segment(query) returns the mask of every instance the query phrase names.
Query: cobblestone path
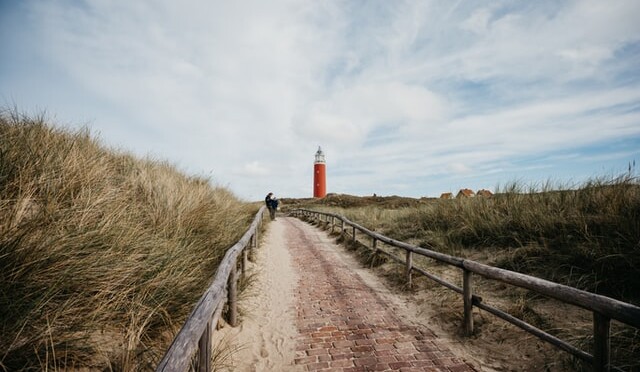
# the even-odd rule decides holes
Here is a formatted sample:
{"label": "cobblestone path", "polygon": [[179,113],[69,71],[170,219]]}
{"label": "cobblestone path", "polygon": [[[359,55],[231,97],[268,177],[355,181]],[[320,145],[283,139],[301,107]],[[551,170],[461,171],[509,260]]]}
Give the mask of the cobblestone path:
{"label": "cobblestone path", "polygon": [[454,355],[443,346],[438,344],[438,340],[430,330],[404,324],[394,313],[392,309],[341,259],[334,244],[327,234],[294,218],[281,218],[279,222],[284,224],[287,243],[293,259],[293,265],[298,271],[299,281],[294,291],[299,335],[297,341],[295,365],[302,370],[367,371],[473,371],[473,368]]}

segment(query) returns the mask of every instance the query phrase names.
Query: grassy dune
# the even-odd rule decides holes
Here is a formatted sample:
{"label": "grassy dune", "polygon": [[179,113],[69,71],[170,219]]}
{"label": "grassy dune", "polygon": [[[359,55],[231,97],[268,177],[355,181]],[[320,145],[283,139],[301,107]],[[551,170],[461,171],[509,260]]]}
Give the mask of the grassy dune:
{"label": "grassy dune", "polygon": [[169,164],[149,159],[142,160],[105,148],[85,130],[73,132],[55,128],[40,118],[32,118],[4,111],[0,116],[0,370],[33,370],[80,367],[105,370],[146,370],[155,367],[172,338],[207,285],[225,250],[237,241],[249,224],[258,207],[240,201],[228,190],[210,185],[207,180],[183,175]]}
{"label": "grassy dune", "polygon": [[[537,187],[526,187],[516,184],[509,185],[490,198],[478,197],[466,199],[412,199],[397,197],[357,197],[346,195],[330,195],[323,199],[283,199],[283,204],[289,208],[304,207],[338,213],[353,221],[390,237],[456,256],[463,257],[554,281],[640,305],[640,184],[632,168],[629,173],[620,177],[595,179],[575,187],[552,187],[548,184]],[[569,307],[562,307],[530,292],[510,289],[494,282],[477,279],[478,290],[483,297],[498,303],[506,301],[506,310],[586,350],[590,350],[592,341],[591,314]],[[613,363],[628,370],[640,369],[640,331],[614,322],[612,330]],[[430,271],[451,277],[454,283],[460,283],[459,272],[426,260],[420,263]],[[438,308],[444,318],[457,316],[460,308]],[[579,370],[586,367],[574,362],[565,363],[566,368]],[[485,326],[483,339],[490,337],[491,327]],[[432,282],[427,282],[420,290],[433,288]],[[439,291],[433,298],[442,298]]]}
{"label": "grassy dune", "polygon": [[491,198],[481,197],[448,200],[440,199],[413,199],[397,197],[357,197],[346,195],[330,195],[324,199],[282,200],[289,207],[304,206],[332,211],[393,238],[413,243],[449,254],[473,257],[475,252],[482,251],[492,253],[493,263],[498,266],[548,279],[634,303],[640,305],[640,182],[630,174],[616,178],[592,180],[574,189],[551,188],[548,184],[540,188],[526,188],[517,184],[510,184]]}

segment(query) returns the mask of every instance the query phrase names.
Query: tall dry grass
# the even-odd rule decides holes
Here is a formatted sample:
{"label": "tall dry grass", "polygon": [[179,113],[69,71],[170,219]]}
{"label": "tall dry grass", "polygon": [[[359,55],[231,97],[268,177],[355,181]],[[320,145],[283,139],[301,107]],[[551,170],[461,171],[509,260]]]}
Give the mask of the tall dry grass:
{"label": "tall dry grass", "polygon": [[539,187],[532,186],[526,187],[516,183],[509,184],[490,198],[482,197],[449,200],[437,199],[408,208],[384,209],[374,206],[354,208],[324,208],[341,214],[352,220],[398,240],[408,241],[442,252],[464,256],[480,250],[494,254],[498,266],[548,279],[638,304],[640,300],[640,184],[632,172],[619,177],[597,178],[575,187],[554,186],[549,182]]}
{"label": "tall dry grass", "polygon": [[[631,167],[629,173],[618,177],[600,177],[576,186],[554,185],[550,182],[537,186],[526,186],[516,183],[508,184],[490,198],[416,200],[413,206],[385,209],[376,203],[355,207],[334,207],[322,200],[304,201],[308,207],[340,214],[355,222],[395,239],[408,242],[445,253],[467,258],[553,281],[640,305],[640,183]],[[507,310],[515,315],[534,320],[534,324],[587,350],[591,349],[592,340],[591,319],[572,313],[555,314],[555,307],[539,296],[509,289],[479,279],[476,283],[483,296],[497,300],[510,299],[519,305]],[[626,370],[637,370],[640,366],[640,331],[614,322],[612,330],[612,352],[614,364]],[[570,369],[580,370],[587,367],[577,362],[572,362]],[[437,265],[429,270],[442,271]]]}
{"label": "tall dry grass", "polygon": [[0,370],[29,370],[79,368],[110,370],[146,370],[155,367],[172,338],[207,285],[226,249],[236,242],[248,226],[258,207],[241,202],[227,189],[212,186],[204,179],[182,175],[170,164],[150,159],[142,160],[105,148],[85,130],[71,131],[54,128],[43,119],[23,116],[14,111],[3,111],[0,117]]}

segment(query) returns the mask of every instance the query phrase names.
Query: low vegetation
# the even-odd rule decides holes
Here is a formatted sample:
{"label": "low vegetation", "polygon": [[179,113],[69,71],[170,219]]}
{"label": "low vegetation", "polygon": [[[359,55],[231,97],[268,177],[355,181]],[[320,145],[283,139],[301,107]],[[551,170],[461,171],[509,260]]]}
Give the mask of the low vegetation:
{"label": "low vegetation", "polygon": [[42,118],[25,117],[9,110],[0,114],[0,370],[37,370],[82,368],[105,370],[148,370],[155,367],[175,334],[208,284],[226,249],[236,242],[249,225],[258,207],[238,200],[229,190],[211,185],[206,179],[185,176],[169,164],[151,159],[140,160],[130,155],[105,148],[85,130],[71,131],[54,128]]}
{"label": "low vegetation", "polygon": [[[396,197],[358,197],[332,194],[323,199],[302,199],[282,200],[289,208],[306,207],[340,214],[355,222],[393,238],[445,253],[524,273],[640,305],[640,185],[631,168],[629,173],[620,177],[592,180],[576,187],[552,187],[549,183],[538,187],[526,187],[516,184],[511,184],[496,192],[495,196],[457,199],[411,199]],[[486,294],[502,293],[500,297],[513,299],[511,309],[514,315],[527,318],[534,324],[565,339],[572,340],[586,350],[590,350],[590,314],[581,315],[585,323],[568,325],[561,322],[566,314],[552,314],[546,301],[532,294],[520,291],[504,292],[505,287],[484,283]],[[640,366],[636,364],[640,357],[640,332],[614,324],[613,354],[619,366]],[[446,276],[445,270],[432,263],[424,263]]]}

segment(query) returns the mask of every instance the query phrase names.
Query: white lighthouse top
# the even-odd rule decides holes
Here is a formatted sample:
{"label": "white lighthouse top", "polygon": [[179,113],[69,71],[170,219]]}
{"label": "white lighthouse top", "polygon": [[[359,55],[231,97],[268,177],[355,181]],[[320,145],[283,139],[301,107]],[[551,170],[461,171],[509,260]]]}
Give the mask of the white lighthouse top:
{"label": "white lighthouse top", "polygon": [[320,145],[315,155],[315,162],[313,163],[325,163],[325,157],[323,152],[322,151]]}

